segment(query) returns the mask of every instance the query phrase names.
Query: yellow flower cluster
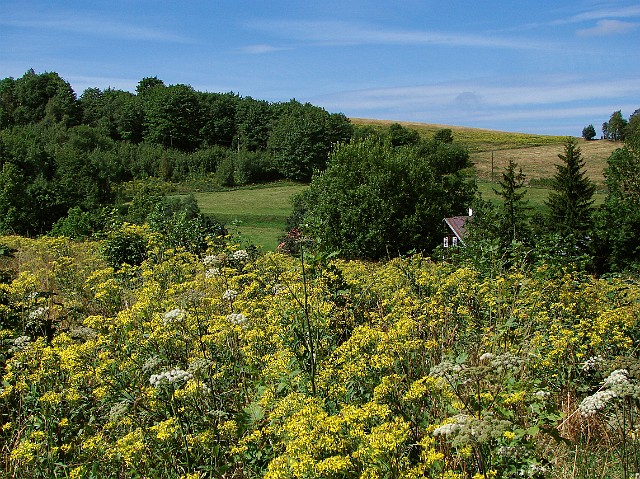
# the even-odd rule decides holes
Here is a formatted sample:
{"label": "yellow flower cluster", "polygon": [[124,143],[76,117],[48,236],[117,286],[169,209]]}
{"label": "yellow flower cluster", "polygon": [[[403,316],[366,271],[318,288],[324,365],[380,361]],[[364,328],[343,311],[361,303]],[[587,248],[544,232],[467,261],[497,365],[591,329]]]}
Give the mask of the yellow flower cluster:
{"label": "yellow flower cluster", "polygon": [[47,238],[36,240],[7,238],[19,252],[10,264],[16,273],[12,282],[0,284],[1,341],[4,364],[0,390],[1,440],[7,454],[3,474],[30,477],[163,477],[192,479],[204,477],[299,478],[471,477],[482,469],[482,477],[502,477],[529,464],[546,462],[548,451],[536,443],[541,433],[557,427],[566,394],[599,387],[600,379],[593,371],[583,372],[582,365],[591,357],[593,365],[631,357],[637,349],[640,312],[640,288],[634,283],[585,277],[573,273],[560,277],[511,271],[488,279],[470,266],[457,267],[414,256],[377,264],[315,257],[303,265],[297,258],[271,253],[254,258],[237,245],[215,243],[203,258],[180,250],[154,251],[142,265],[116,273],[102,261],[98,244]]}

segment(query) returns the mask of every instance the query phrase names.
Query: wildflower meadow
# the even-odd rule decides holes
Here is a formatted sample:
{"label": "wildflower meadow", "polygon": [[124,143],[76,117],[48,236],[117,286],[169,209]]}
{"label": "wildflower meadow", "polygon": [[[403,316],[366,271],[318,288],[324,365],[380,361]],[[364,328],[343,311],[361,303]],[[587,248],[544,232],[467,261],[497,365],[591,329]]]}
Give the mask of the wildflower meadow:
{"label": "wildflower meadow", "polygon": [[13,254],[1,257],[0,310],[0,426],[1,476],[11,478],[365,478],[585,478],[589,477],[632,478],[640,473],[640,290],[637,281],[624,277],[597,278],[566,267],[531,266],[487,273],[468,265],[432,260],[418,255],[377,262],[347,261],[320,254],[255,253],[226,240],[211,243],[205,254],[161,248],[151,232],[140,230],[147,253],[138,265],[109,266],[100,241],[75,242],[64,238],[1,238]]}

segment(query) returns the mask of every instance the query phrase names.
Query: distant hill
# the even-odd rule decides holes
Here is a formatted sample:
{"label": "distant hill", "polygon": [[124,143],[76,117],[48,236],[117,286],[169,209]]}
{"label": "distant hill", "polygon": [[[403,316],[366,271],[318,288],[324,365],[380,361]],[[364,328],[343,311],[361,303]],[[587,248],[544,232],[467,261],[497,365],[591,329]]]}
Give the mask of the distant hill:
{"label": "distant hill", "polygon": [[[519,164],[529,180],[553,177],[556,171],[555,166],[559,161],[558,154],[562,153],[566,136],[557,136],[507,132],[493,130],[446,125],[371,119],[349,118],[354,125],[371,125],[375,127],[385,128],[394,123],[415,129],[426,137],[431,136],[439,129],[448,128],[452,130],[455,141],[462,143],[468,148],[479,178],[490,179],[492,171],[492,158],[494,177],[498,177],[510,159]],[[591,179],[601,185],[604,181],[603,169],[607,167],[606,160],[614,150],[623,144],[606,140],[586,141],[578,137],[579,145],[586,163],[587,172]]]}

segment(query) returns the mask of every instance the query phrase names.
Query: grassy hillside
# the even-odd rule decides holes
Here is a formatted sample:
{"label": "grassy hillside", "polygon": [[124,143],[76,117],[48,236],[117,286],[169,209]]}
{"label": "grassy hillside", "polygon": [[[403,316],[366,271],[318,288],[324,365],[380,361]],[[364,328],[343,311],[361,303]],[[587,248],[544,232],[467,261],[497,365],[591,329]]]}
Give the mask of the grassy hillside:
{"label": "grassy hillside", "polygon": [[[500,199],[493,191],[502,172],[511,158],[520,165],[530,181],[553,177],[566,137],[523,134],[452,126],[399,122],[404,126],[414,128],[426,137],[443,128],[452,128],[455,139],[469,148],[478,178],[478,186],[483,198],[499,203]],[[249,242],[262,246],[266,250],[274,250],[283,231],[285,221],[291,210],[290,198],[304,189],[305,185],[288,182],[279,182],[273,184],[239,188],[225,191],[193,193],[202,211],[223,221],[233,233],[238,233]],[[579,143],[589,176],[597,185],[602,186],[604,179],[603,173],[608,156],[621,144],[608,141],[586,141],[579,139]],[[543,209],[549,190],[542,187],[531,187],[528,192],[529,205],[534,209]],[[393,123],[392,121],[352,119],[353,124],[368,124],[383,128]],[[600,187],[596,197],[596,205],[604,200],[605,193]],[[492,177],[492,157],[493,161],[493,182]]]}
{"label": "grassy hillside", "polygon": [[[550,178],[555,174],[555,165],[559,160],[557,155],[563,151],[563,144],[567,137],[507,132],[474,128],[443,125],[406,122],[397,122],[403,125],[417,130],[425,137],[431,136],[441,128],[451,128],[455,141],[462,143],[468,148],[479,179],[491,180],[492,166],[492,156],[494,178],[498,178],[510,159],[519,164],[529,180],[533,179]],[[620,147],[620,143],[608,141],[587,141],[577,139],[586,163],[587,172],[591,179],[598,184],[602,184],[604,180],[603,171],[606,166],[606,160],[615,149]],[[371,125],[384,128],[396,121],[375,120],[352,118],[352,122],[357,125]]]}
{"label": "grassy hillside", "polygon": [[274,184],[239,188],[225,191],[193,193],[203,213],[211,215],[225,223],[231,233],[239,233],[250,242],[261,246],[266,250],[273,250],[277,247],[278,239],[282,234],[286,219],[292,211],[290,199],[294,195],[301,191],[305,186],[301,184],[285,182],[272,183]]}

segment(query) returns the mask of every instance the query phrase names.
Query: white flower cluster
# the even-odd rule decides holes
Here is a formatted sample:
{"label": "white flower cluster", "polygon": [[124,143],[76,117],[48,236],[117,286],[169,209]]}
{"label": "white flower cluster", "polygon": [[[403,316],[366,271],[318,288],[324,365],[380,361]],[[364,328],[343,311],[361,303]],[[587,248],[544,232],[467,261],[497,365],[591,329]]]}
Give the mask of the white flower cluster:
{"label": "white flower cluster", "polygon": [[516,370],[521,367],[524,362],[523,358],[522,358],[511,353],[504,353],[494,357],[490,360],[490,364],[495,368],[501,370]]}
{"label": "white flower cluster", "polygon": [[636,397],[640,397],[640,386],[632,383],[629,379],[627,369],[619,369],[611,372],[609,376],[604,380],[602,388],[594,394],[583,399],[579,406],[580,413],[584,416],[591,416],[607,406],[607,404],[617,398],[622,398],[630,396]]}
{"label": "white flower cluster", "polygon": [[205,272],[205,276],[206,278],[210,278],[221,275],[220,274],[220,269],[216,267],[210,267],[212,268],[208,268]]}
{"label": "white flower cluster", "polygon": [[198,358],[191,362],[188,367],[188,371],[192,374],[197,375],[201,373],[206,373],[209,369],[214,363],[210,360],[205,358]]}
{"label": "white flower cluster", "polygon": [[467,426],[470,420],[469,416],[464,414],[460,414],[453,417],[454,421],[449,423],[444,424],[436,428],[432,433],[434,437],[443,436],[449,436],[454,435],[462,429]]}
{"label": "white flower cluster", "polygon": [[465,368],[465,364],[460,364],[452,363],[451,361],[445,360],[430,369],[430,376],[446,378],[451,376],[461,371]]}
{"label": "white flower cluster", "polygon": [[479,361],[482,362],[489,361],[493,359],[494,359],[495,355],[493,353],[487,352],[485,353],[484,353],[479,357]]}
{"label": "white flower cluster", "polygon": [[544,465],[536,463],[532,463],[527,466],[519,470],[518,475],[521,477],[533,478],[536,477],[548,477],[550,470],[548,465]]}
{"label": "white flower cluster", "polygon": [[124,400],[119,402],[115,404],[111,407],[109,415],[111,420],[116,420],[120,418],[125,415],[128,409],[128,401]]}
{"label": "white flower cluster", "polygon": [[541,390],[538,391],[534,393],[534,395],[536,398],[541,399],[543,400],[548,398],[549,397],[551,393],[547,391]]}
{"label": "white flower cluster", "polygon": [[186,314],[185,311],[179,308],[174,309],[169,311],[164,314],[163,323],[166,325],[174,323],[183,320]]}
{"label": "white flower cluster", "polygon": [[219,263],[219,258],[215,255],[208,255],[203,258],[203,262],[204,266],[208,267],[216,265]]}
{"label": "white flower cluster", "polygon": [[70,335],[75,338],[78,338],[86,340],[95,339],[97,336],[97,332],[93,329],[88,327],[82,326],[77,326],[70,329]]}
{"label": "white flower cluster", "polygon": [[155,387],[159,387],[165,384],[171,384],[179,382],[185,382],[192,378],[192,374],[186,371],[179,369],[172,369],[172,370],[164,372],[160,374],[155,374],[150,377],[150,382],[151,386]]}
{"label": "white flower cluster", "polygon": [[29,320],[38,320],[44,318],[49,311],[49,307],[47,306],[42,306],[37,308],[29,313]]}
{"label": "white flower cluster", "polygon": [[280,283],[277,283],[272,286],[272,291],[273,295],[276,295],[285,290],[285,286]]}
{"label": "white flower cluster", "polygon": [[143,372],[149,372],[154,369],[162,363],[162,360],[157,356],[150,356],[145,362],[142,367]]}
{"label": "white flower cluster", "polygon": [[582,367],[582,371],[587,372],[597,368],[599,364],[603,363],[603,359],[601,355],[596,355],[598,356],[593,356],[589,358],[583,363]]}
{"label": "white flower cluster", "polygon": [[241,313],[232,313],[227,316],[227,320],[233,325],[236,326],[241,326],[244,328],[248,325],[248,321],[245,315]]}
{"label": "white flower cluster", "polygon": [[604,408],[613,398],[617,397],[616,393],[611,390],[601,390],[594,393],[594,394],[583,399],[579,406],[579,408],[581,415],[586,417],[595,415],[600,410]]}
{"label": "white flower cluster", "polygon": [[249,253],[245,250],[238,250],[233,252],[231,258],[235,261],[246,261],[249,257]]}
{"label": "white flower cluster", "polygon": [[31,340],[29,336],[21,336],[16,338],[15,338],[12,343],[12,347],[8,350],[9,353],[13,353],[27,348],[31,343]]}
{"label": "white flower cluster", "polygon": [[232,289],[228,289],[223,293],[222,298],[224,300],[233,300],[237,297],[238,293],[238,292]]}

